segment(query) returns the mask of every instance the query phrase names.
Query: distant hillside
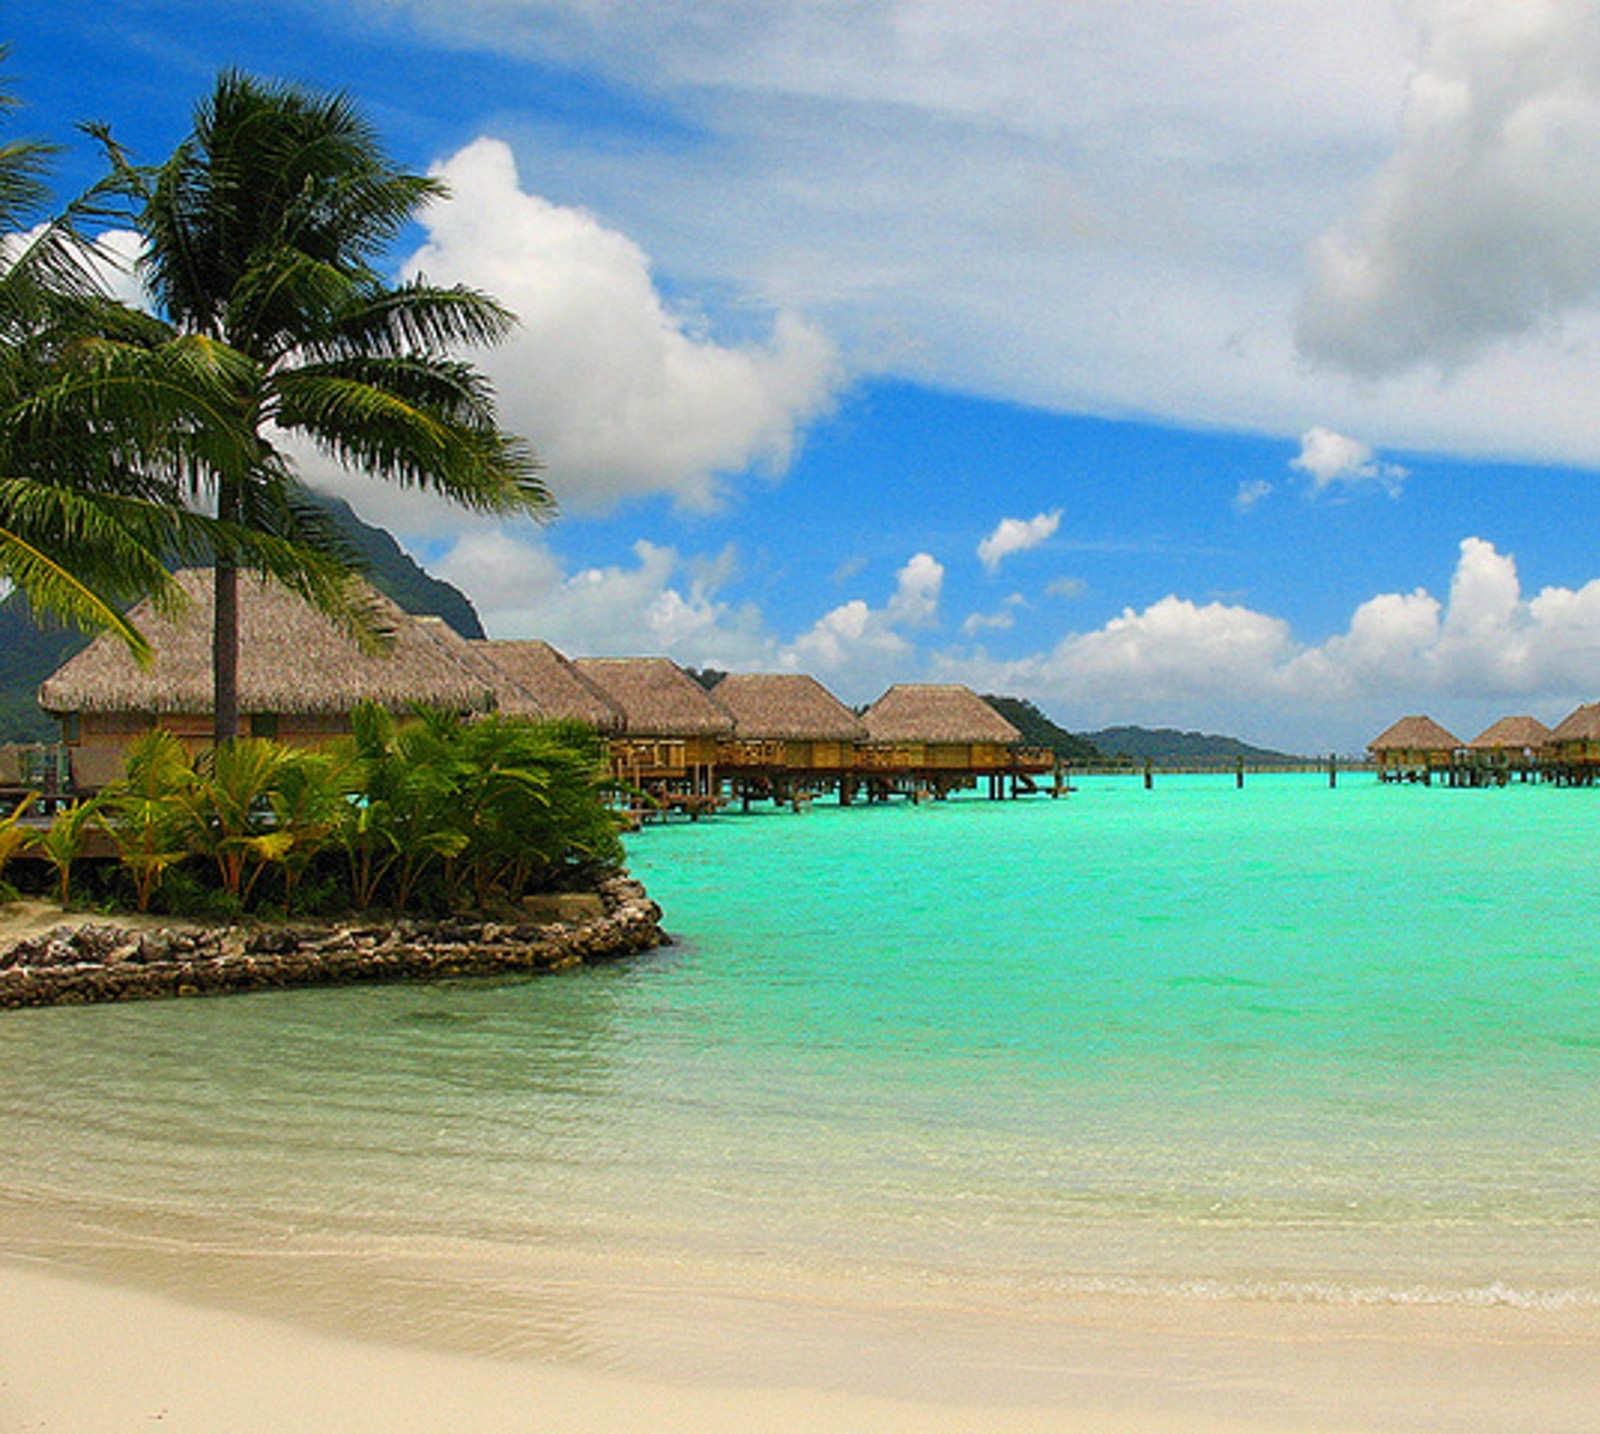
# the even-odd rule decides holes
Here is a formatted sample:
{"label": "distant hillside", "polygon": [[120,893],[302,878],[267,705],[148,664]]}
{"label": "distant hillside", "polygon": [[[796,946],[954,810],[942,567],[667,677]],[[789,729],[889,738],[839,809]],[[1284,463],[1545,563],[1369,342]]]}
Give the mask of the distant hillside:
{"label": "distant hillside", "polygon": [[73,653],[87,643],[88,638],[74,629],[51,627],[41,628],[33,619],[27,604],[14,592],[0,602],[0,741],[53,741],[58,736],[57,724],[38,709],[35,692],[42,681]]}
{"label": "distant hillside", "polygon": [[[15,593],[0,602],[0,741],[50,741],[57,736],[56,724],[40,713],[35,699],[38,686],[65,660],[90,640],[78,630],[36,625],[26,603]],[[483,627],[469,599],[455,587],[426,573],[403,551],[387,531],[362,522],[342,499],[312,494],[368,568],[367,578],[406,612],[440,617],[466,638],[483,638]]]}
{"label": "distant hillside", "polygon": [[344,500],[311,490],[310,497],[324,509],[368,570],[367,576],[373,584],[406,612],[440,617],[466,639],[480,639],[486,636],[478,615],[467,596],[454,586],[425,572],[399,545],[387,530],[363,522]]}
{"label": "distant hillside", "polygon": [[1049,749],[1066,761],[1079,764],[1096,763],[1106,760],[1095,741],[1067,731],[1048,718],[1036,705],[1027,699],[993,694],[984,694],[984,700],[1018,729],[1025,745]]}
{"label": "distant hillside", "polygon": [[1146,729],[1135,725],[1102,729],[1085,735],[1110,759],[1123,757],[1141,763],[1146,760],[1157,766],[1217,765],[1232,763],[1241,757],[1248,764],[1274,764],[1304,760],[1294,755],[1256,747],[1230,737],[1169,729]]}

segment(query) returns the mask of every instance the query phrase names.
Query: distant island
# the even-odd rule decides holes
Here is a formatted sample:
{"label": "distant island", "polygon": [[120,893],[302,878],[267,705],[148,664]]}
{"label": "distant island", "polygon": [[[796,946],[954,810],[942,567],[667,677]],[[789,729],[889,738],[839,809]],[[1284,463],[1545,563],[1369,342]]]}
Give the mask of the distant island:
{"label": "distant island", "polygon": [[1117,726],[1098,730],[1084,735],[1109,760],[1126,760],[1137,763],[1150,762],[1152,766],[1207,766],[1231,764],[1241,759],[1248,765],[1274,765],[1306,762],[1305,757],[1255,746],[1227,736],[1166,728],[1151,729],[1135,726]]}

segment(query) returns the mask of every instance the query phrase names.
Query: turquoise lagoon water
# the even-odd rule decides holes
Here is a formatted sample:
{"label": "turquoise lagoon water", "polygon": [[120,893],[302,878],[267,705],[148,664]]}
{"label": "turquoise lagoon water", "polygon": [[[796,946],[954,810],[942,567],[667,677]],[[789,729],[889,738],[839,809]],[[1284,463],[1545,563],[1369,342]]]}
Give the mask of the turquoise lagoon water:
{"label": "turquoise lagoon water", "polygon": [[916,1292],[983,1291],[999,1303],[1102,1292],[1217,1299],[1582,1307],[1600,1306],[1600,1091],[1599,794],[1526,787],[1470,792],[1389,788],[1349,775],[1331,792],[1322,778],[1159,777],[1152,793],[1125,779],[1086,779],[1069,799],[771,811],[646,830],[630,840],[631,864],[663,906],[677,945],[630,963],[545,979],[368,988],[0,1014],[0,1236],[11,1250],[91,1265],[121,1250],[124,1275],[221,1254],[295,1257],[356,1251],[380,1284],[409,1250],[452,1249],[452,1300],[486,1320],[502,1305],[514,1343],[531,1329],[509,1268],[536,1268],[652,1268],[663,1292],[715,1270],[724,1290],[781,1277]]}

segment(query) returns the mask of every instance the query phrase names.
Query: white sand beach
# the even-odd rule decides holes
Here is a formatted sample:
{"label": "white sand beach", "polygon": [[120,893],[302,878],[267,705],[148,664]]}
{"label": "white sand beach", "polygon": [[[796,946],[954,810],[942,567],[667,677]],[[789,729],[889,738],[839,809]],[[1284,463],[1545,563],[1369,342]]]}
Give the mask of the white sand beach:
{"label": "white sand beach", "polygon": [[[529,1358],[498,1358],[360,1340],[257,1315],[220,1310],[64,1272],[50,1263],[5,1261],[0,1269],[0,1432],[51,1430],[104,1434],[159,1428],[172,1434],[274,1434],[323,1429],[359,1434],[412,1430],[456,1434],[572,1434],[629,1429],[689,1434],[863,1430],[905,1434],[1151,1431],[1156,1434],[1281,1434],[1365,1430],[1573,1430],[1592,1427],[1600,1338],[1594,1318],[1503,1311],[1182,1309],[1107,1304],[1096,1322],[1061,1325],[1021,1359],[1052,1349],[1054,1396],[1043,1401],[1003,1397],[1008,1371],[990,1366],[975,1379],[973,1400],[874,1395],[872,1363],[918,1337],[916,1323],[895,1330],[895,1311],[881,1311],[884,1337],[858,1349],[849,1367],[817,1367],[810,1387],[776,1383],[674,1382]],[[1037,1389],[1043,1370],[1018,1367],[1016,1387]],[[977,1363],[993,1355],[980,1336]]]}

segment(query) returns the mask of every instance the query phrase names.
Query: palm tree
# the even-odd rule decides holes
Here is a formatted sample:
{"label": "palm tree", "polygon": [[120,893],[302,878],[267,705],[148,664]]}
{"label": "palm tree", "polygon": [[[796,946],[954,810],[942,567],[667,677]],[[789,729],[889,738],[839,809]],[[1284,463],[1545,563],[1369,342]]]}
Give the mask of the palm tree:
{"label": "palm tree", "polygon": [[[459,346],[485,346],[503,338],[514,320],[498,303],[473,289],[387,282],[373,266],[422,204],[443,194],[439,181],[402,171],[385,154],[374,131],[344,95],[325,95],[228,71],[196,110],[192,133],[148,183],[137,222],[147,245],[140,266],[150,294],[173,331],[220,355],[216,371],[230,374],[224,427],[248,434],[248,444],[234,454],[219,451],[189,475],[229,531],[265,531],[316,545],[318,537],[281,438],[301,434],[327,457],[403,485],[429,489],[480,511],[548,516],[554,507],[527,446],[498,428],[492,391],[479,370],[449,353]],[[227,540],[217,544],[214,648],[215,732],[219,741],[237,735],[238,571],[253,562],[245,550]]]}
{"label": "palm tree", "polygon": [[[104,320],[116,312],[99,291],[80,223],[99,212],[113,185],[99,186],[24,233],[25,224],[43,211],[48,195],[45,176],[54,147],[30,139],[0,143],[0,578],[20,588],[34,609],[85,627],[111,628],[141,657],[146,647],[118,610],[117,597],[163,589],[167,573],[137,529],[151,514],[134,503],[119,514],[100,502],[105,485],[81,482],[105,447],[85,444],[97,426],[80,410],[70,432],[45,424],[43,414],[63,411],[60,383],[67,354],[92,331],[91,312]],[[40,482],[40,466],[52,467],[57,480],[73,469],[74,483]],[[0,87],[0,115],[17,107],[11,93]]]}
{"label": "palm tree", "polygon": [[[255,563],[297,585],[335,594],[348,574],[338,559],[302,550],[283,532],[250,533],[189,508],[190,476],[199,467],[232,464],[254,451],[255,435],[240,430],[227,399],[239,381],[234,357],[108,297],[102,282],[107,256],[97,251],[90,235],[107,222],[126,221],[134,173],[104,135],[110,162],[108,176],[59,211],[24,229],[46,206],[45,174],[53,147],[25,139],[0,145],[0,578],[20,589],[35,613],[114,632],[142,659],[149,648],[123,616],[121,606],[147,594],[173,606],[182,599],[166,564],[207,560],[220,543],[248,551]],[[0,113],[14,106],[0,87]]]}

